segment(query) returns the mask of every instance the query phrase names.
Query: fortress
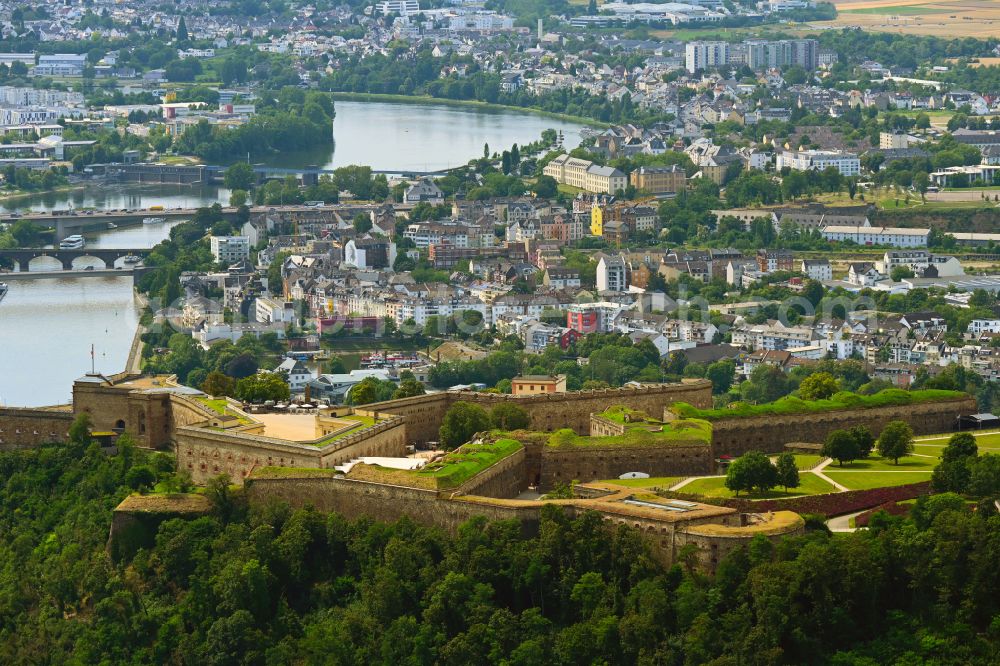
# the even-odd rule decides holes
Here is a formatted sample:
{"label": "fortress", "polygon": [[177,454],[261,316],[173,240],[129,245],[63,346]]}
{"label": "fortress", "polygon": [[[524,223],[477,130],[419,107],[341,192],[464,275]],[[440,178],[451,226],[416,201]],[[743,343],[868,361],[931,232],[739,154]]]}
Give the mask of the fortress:
{"label": "fortress", "polygon": [[[950,392],[888,393],[877,401],[815,405],[783,404],[783,413],[760,413],[761,409],[712,410],[711,382],[702,380],[558,394],[526,396],[450,391],[350,408],[329,408],[293,419],[246,412],[238,401],[213,398],[165,378],[122,374],[114,376],[88,375],[74,382],[72,407],[0,410],[0,448],[26,447],[64,439],[75,414],[88,413],[95,435],[130,434],[142,447],[175,451],[178,470],[187,470],[197,484],[224,473],[244,486],[252,503],[274,499],[357,517],[393,520],[406,516],[421,523],[452,529],[473,516],[518,520],[526,531],[533,531],[546,504],[557,504],[570,513],[596,511],[609,523],[636,527],[664,562],[674,562],[686,546],[708,570],[729,550],[760,534],[773,539],[802,532],[805,524],[796,513],[747,513],[726,507],[664,499],[647,490],[609,481],[633,471],[655,477],[715,474],[721,456],[736,456],[752,449],[773,453],[792,441],[822,441],[831,430],[866,423],[876,435],[890,420],[907,420],[916,434],[950,431],[959,416],[977,411],[971,396]],[[460,401],[491,407],[508,401],[524,409],[531,421],[527,429],[510,433],[488,433],[416,470],[380,465],[378,458],[404,459],[409,448],[435,441],[447,408]],[[544,492],[578,481],[572,499],[518,499],[530,486]],[[134,498],[126,511],[135,511],[142,500]]]}

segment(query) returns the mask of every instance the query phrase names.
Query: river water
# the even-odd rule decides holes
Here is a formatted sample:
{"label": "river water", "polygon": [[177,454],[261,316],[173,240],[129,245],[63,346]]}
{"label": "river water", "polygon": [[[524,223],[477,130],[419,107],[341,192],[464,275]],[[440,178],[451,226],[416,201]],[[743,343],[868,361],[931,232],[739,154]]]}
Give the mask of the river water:
{"label": "river water", "polygon": [[[30,280],[10,280],[8,296],[0,304],[0,406],[35,406],[64,403],[70,400],[72,381],[90,370],[92,343],[96,370],[109,374],[122,370],[138,321],[130,277],[61,277]],[[546,127],[562,131],[567,149],[578,145],[581,126],[530,114],[437,105],[336,102],[337,116],[334,122],[335,145],[315,152],[270,158],[272,164],[285,166],[367,164],[376,169],[435,170],[464,163],[482,154],[484,142],[494,152],[537,140]],[[140,185],[88,186],[84,189],[35,195],[0,201],[0,209],[6,212],[79,208],[111,209],[163,207],[195,207],[228,201],[229,192],[221,188],[162,185]],[[88,235],[88,248],[150,248],[166,237],[173,223],[124,227]],[[34,271],[59,268],[57,261],[35,260],[30,269]]]}
{"label": "river water", "polygon": [[336,114],[333,125],[334,145],[313,151],[300,151],[263,158],[271,166],[296,167],[311,165],[332,168],[348,165],[368,165],[377,170],[434,171],[462,165],[483,154],[484,144],[488,144],[491,152],[501,152],[514,144],[523,145],[539,140],[543,131],[550,128],[562,133],[564,145],[567,149],[575,148],[581,141],[581,125],[535,114],[448,105],[337,101],[335,105]]}

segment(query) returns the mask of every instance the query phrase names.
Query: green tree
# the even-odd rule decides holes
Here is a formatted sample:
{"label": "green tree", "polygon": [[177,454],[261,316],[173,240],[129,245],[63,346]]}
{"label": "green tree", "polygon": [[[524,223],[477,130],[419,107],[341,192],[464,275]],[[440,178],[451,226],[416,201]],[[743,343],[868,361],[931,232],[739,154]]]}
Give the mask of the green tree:
{"label": "green tree", "polygon": [[840,390],[838,380],[827,372],[816,372],[804,379],[799,386],[799,396],[804,400],[821,400],[826,399],[832,396]]}
{"label": "green tree", "polygon": [[247,191],[242,189],[235,189],[231,191],[230,198],[230,206],[239,208],[246,205],[248,197]]}
{"label": "green tree", "polygon": [[126,475],[125,480],[126,485],[133,490],[142,492],[150,489],[156,484],[156,475],[150,466],[144,465],[140,465],[131,468]]}
{"label": "green tree", "polygon": [[92,422],[89,413],[85,412],[80,412],[74,419],[68,431],[69,440],[74,443],[82,445],[89,445],[92,440],[90,435]]}
{"label": "green tree", "polygon": [[866,425],[861,424],[857,426],[852,427],[849,431],[857,447],[858,457],[862,459],[869,457],[875,445],[875,439],[870,430]]}
{"label": "green tree", "polygon": [[554,198],[558,192],[558,183],[553,177],[546,175],[540,175],[532,186],[532,191],[538,198]]}
{"label": "green tree", "polygon": [[508,431],[520,429],[525,429],[530,426],[531,418],[527,411],[518,405],[508,402],[504,402],[496,405],[490,410],[490,415],[493,426],[498,429]]}
{"label": "green tree", "polygon": [[290,391],[288,383],[282,375],[278,373],[263,372],[245,377],[237,381],[235,389],[236,397],[244,401],[258,403],[270,400],[277,401],[288,400],[290,396]]}
{"label": "green tree", "polygon": [[725,486],[739,495],[739,492],[744,490],[749,491],[756,489],[762,494],[774,487],[778,482],[777,470],[766,455],[759,451],[750,451],[731,462],[727,470]]}
{"label": "green tree", "polygon": [[969,459],[970,475],[968,492],[976,497],[995,498],[1000,497],[1000,455],[992,454],[985,454],[976,458]]}
{"label": "green tree", "polygon": [[484,408],[477,404],[461,401],[451,406],[446,412],[439,430],[439,439],[442,446],[447,449],[453,449],[469,441],[475,433],[488,431],[493,426],[489,415]]}
{"label": "green tree", "polygon": [[938,492],[955,492],[962,493],[967,492],[971,481],[971,468],[978,454],[978,446],[975,438],[971,433],[964,432],[954,434],[950,439],[948,445],[944,448],[940,462],[935,468],[931,479],[934,490]]}
{"label": "green tree", "polygon": [[224,173],[224,184],[227,189],[249,191],[252,187],[255,181],[255,175],[251,165],[244,162],[236,162],[228,167]]}
{"label": "green tree", "polygon": [[211,371],[206,377],[200,386],[201,390],[210,395],[219,397],[230,396],[235,392],[236,382],[234,378],[219,371]]}
{"label": "green tree", "polygon": [[976,439],[972,433],[966,432],[960,432],[952,435],[948,443],[942,452],[942,461],[949,461],[961,459],[974,458],[978,455],[978,447]]}
{"label": "green tree", "polygon": [[392,399],[397,399],[415,396],[425,394],[424,385],[415,379],[412,378],[401,381],[398,388],[392,393]]}
{"label": "green tree", "polygon": [[183,16],[181,16],[178,22],[176,32],[176,38],[177,42],[185,42],[189,40],[189,36],[185,20]]}
{"label": "green tree", "polygon": [[904,279],[912,278],[914,277],[914,273],[912,269],[906,266],[894,266],[890,273],[890,278],[894,281],[900,281]]}
{"label": "green tree", "polygon": [[718,395],[723,394],[729,391],[733,384],[735,376],[735,362],[731,359],[725,359],[713,363],[709,365],[706,371],[706,378],[712,381],[713,387],[713,393]]}
{"label": "green tree", "polygon": [[880,456],[893,460],[897,466],[899,458],[913,452],[913,433],[909,424],[904,421],[892,421],[885,426],[878,439],[877,449]]}
{"label": "green tree", "polygon": [[368,232],[372,228],[373,224],[370,216],[364,213],[359,213],[353,217],[353,225],[356,232],[360,234]]}
{"label": "green tree", "polygon": [[790,488],[797,488],[800,484],[800,478],[794,455],[788,451],[779,455],[776,462],[777,480],[778,485],[783,486],[786,492]]}
{"label": "green tree", "polygon": [[844,462],[850,462],[860,457],[860,453],[858,445],[851,433],[845,430],[838,429],[829,434],[821,450],[821,455],[836,459],[839,465],[843,466]]}
{"label": "green tree", "polygon": [[346,400],[347,404],[356,405],[363,405],[392,399],[397,388],[394,382],[387,380],[382,380],[375,377],[366,377],[350,388],[346,396]]}

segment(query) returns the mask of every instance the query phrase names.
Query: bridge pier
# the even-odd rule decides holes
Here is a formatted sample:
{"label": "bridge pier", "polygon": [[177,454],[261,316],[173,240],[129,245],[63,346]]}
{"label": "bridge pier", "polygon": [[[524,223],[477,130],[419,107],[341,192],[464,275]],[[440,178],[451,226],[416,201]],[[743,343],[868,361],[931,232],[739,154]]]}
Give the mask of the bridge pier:
{"label": "bridge pier", "polygon": [[18,264],[20,272],[28,272],[30,268],[30,258],[25,258],[23,259],[18,259],[16,260]]}

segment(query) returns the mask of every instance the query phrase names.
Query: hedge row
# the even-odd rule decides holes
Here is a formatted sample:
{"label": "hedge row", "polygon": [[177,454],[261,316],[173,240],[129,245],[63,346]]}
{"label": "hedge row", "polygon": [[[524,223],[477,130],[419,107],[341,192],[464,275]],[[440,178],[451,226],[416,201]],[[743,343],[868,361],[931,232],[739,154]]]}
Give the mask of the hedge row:
{"label": "hedge row", "polygon": [[665,491],[659,494],[666,497],[731,507],[743,512],[755,512],[785,510],[806,514],[819,514],[829,517],[861,511],[882,505],[913,498],[930,493],[930,482],[926,481],[907,485],[798,497],[794,498],[752,501],[744,498],[705,498],[698,495]]}

